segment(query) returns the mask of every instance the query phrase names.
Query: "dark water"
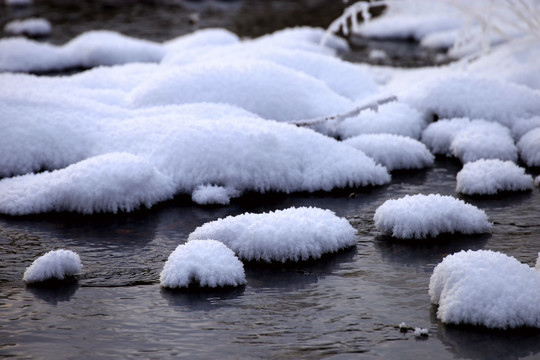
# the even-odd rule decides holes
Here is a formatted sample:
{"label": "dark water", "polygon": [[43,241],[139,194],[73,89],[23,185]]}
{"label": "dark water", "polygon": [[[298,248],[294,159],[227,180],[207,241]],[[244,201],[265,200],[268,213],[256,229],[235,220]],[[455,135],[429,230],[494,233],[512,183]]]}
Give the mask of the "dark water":
{"label": "dark water", "polygon": [[[416,172],[394,174],[391,185],[370,189],[353,189],[326,194],[308,194],[247,197],[227,207],[206,208],[192,205],[179,199],[145,211],[115,216],[44,215],[26,218],[0,217],[0,314],[0,354],[26,358],[179,358],[309,358],[331,358],[438,359],[511,359],[540,357],[540,332],[534,330],[501,332],[446,326],[437,321],[427,291],[432,270],[444,256],[463,249],[494,249],[513,256],[533,266],[539,247],[540,190],[536,188],[531,192],[491,199],[464,199],[484,209],[495,226],[492,234],[484,236],[456,236],[429,244],[406,243],[380,237],[375,230],[372,218],[376,208],[387,199],[418,193],[437,193],[454,195],[455,176],[461,165],[449,160],[439,160],[433,168]],[[346,216],[360,234],[356,247],[312,263],[272,266],[250,265],[246,267],[247,286],[236,290],[178,292],[162,290],[159,285],[159,274],[167,257],[198,225],[217,218],[249,211],[260,212],[286,208],[292,206],[315,206],[331,209],[341,216]],[[80,282],[56,290],[25,287],[22,281],[23,270],[38,256],[53,248],[69,248],[80,254],[84,267]],[[416,338],[411,332],[402,333],[394,326],[402,322],[414,327],[429,328],[429,338]]]}
{"label": "dark water", "polygon": [[[372,220],[375,209],[387,199],[420,193],[437,193],[455,195],[455,177],[462,165],[451,160],[439,159],[432,169],[394,173],[392,184],[382,187],[311,194],[247,196],[226,207],[200,207],[181,199],[129,214],[88,216],[57,214],[22,217],[0,216],[0,356],[37,359],[106,358],[156,358],[296,359],[301,358],[364,359],[540,359],[540,331],[489,331],[481,329],[446,326],[437,321],[427,291],[432,269],[447,255],[463,249],[491,249],[501,251],[533,266],[540,247],[540,190],[488,199],[464,199],[486,211],[494,226],[492,234],[487,236],[454,236],[427,245],[396,241],[378,236]],[[314,206],[330,209],[347,218],[359,231],[358,246],[315,262],[281,266],[246,266],[247,286],[236,290],[176,292],[162,290],[159,285],[159,274],[167,257],[199,225],[224,216],[286,208],[292,206]],[[4,7],[0,13],[2,25],[10,19],[31,16],[44,16],[53,23],[54,29],[49,41],[62,44],[85,30],[106,28],[119,31],[132,36],[161,41],[204,27],[221,25],[243,36],[255,36],[288,26],[300,24],[326,26],[344,9],[341,1],[246,1],[179,1],[163,2],[99,1],[95,2],[37,1],[33,6],[20,8]],[[84,266],[80,281],[57,289],[27,288],[22,281],[23,272],[37,256],[56,248],[67,248],[80,253]],[[411,332],[403,333],[394,327],[402,322],[414,327],[429,328],[429,338],[416,338]],[[362,62],[372,45],[355,43],[357,52],[345,55]],[[410,48],[400,59],[424,57],[409,44],[399,44],[398,49]],[[199,13],[200,21],[194,24],[188,20],[193,13]],[[403,53],[380,45],[390,54]]]}

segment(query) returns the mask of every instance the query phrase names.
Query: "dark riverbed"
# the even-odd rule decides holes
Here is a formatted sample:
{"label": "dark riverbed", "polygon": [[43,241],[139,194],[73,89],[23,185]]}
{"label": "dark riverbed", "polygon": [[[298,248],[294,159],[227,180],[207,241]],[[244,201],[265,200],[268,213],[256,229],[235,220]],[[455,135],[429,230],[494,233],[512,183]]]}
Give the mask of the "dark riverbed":
{"label": "dark riverbed", "polygon": [[[380,237],[374,227],[372,214],[385,200],[420,193],[439,193],[455,196],[455,177],[462,165],[453,160],[439,159],[433,168],[419,171],[394,173],[391,185],[367,189],[348,189],[331,193],[245,196],[226,207],[208,207],[196,206],[182,198],[129,214],[87,216],[63,214],[51,214],[27,217],[0,217],[0,356],[37,359],[106,358],[139,358],[314,359],[318,358],[435,359],[540,359],[540,332],[532,330],[502,332],[442,325],[437,319],[427,291],[432,269],[447,255],[463,249],[492,249],[506,253],[529,265],[534,265],[540,246],[540,190],[485,199],[462,198],[486,211],[494,227],[489,236],[454,236],[431,243],[402,242]],[[281,266],[246,265],[247,286],[236,290],[175,292],[162,290],[159,285],[159,274],[167,257],[198,225],[225,216],[287,208],[293,206],[314,206],[330,209],[347,218],[359,232],[358,246],[315,262]],[[244,36],[253,36],[296,24],[327,26],[344,9],[341,1],[247,1],[97,2],[37,1],[32,7],[13,8],[3,7],[1,15],[2,24],[12,18],[31,15],[49,18],[54,28],[50,41],[61,44],[85,30],[107,28],[133,36],[162,41],[206,26],[223,26]],[[37,257],[49,250],[66,247],[80,254],[84,267],[79,282],[56,289],[27,288],[22,281],[23,270]],[[402,333],[394,326],[402,322],[413,327],[429,328],[429,337],[416,338],[412,332]],[[200,22],[190,23],[189,16],[199,12]],[[359,53],[345,55],[363,60]],[[411,57],[422,56],[412,50]]]}

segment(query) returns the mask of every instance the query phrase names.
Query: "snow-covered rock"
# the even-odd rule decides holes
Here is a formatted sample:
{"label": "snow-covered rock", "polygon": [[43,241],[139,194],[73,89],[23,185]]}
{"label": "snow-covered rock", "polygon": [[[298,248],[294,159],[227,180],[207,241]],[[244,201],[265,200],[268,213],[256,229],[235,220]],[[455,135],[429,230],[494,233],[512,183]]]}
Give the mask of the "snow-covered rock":
{"label": "snow-covered rock", "polygon": [[81,272],[82,264],[78,254],[70,250],[59,249],[61,250],[56,250],[50,251],[36,259],[25,271],[22,279],[28,284],[43,282],[49,280],[64,280],[68,277],[71,277]]}
{"label": "snow-covered rock", "polygon": [[436,317],[445,323],[458,324],[467,324],[502,329],[524,327],[540,327],[540,271],[521,263],[516,259],[501,253],[488,250],[473,251],[469,250],[447,256],[434,270],[430,280],[429,293],[432,303],[439,305]]}
{"label": "snow-covered rock", "polygon": [[455,118],[451,119],[444,119],[430,124],[422,133],[422,140],[434,154],[444,154],[448,156],[455,156],[465,163],[481,159],[493,159],[510,160],[516,162],[518,157],[517,153],[517,149],[510,132],[508,128],[496,122],[481,120],[470,120],[467,118]]}
{"label": "snow-covered rock", "polygon": [[422,131],[426,125],[422,116],[418,111],[404,103],[400,102],[390,102],[379,107],[378,111],[368,110],[363,111],[357,116],[346,119],[337,126],[337,134],[343,138],[348,138],[363,134],[380,133],[388,133],[406,136],[416,139],[420,138]]}
{"label": "snow-covered rock", "polygon": [[381,233],[398,238],[409,239],[413,238],[418,239],[437,236],[446,233],[459,233],[468,234],[489,232],[491,228],[488,218],[484,211],[453,197],[436,194],[425,195],[419,194],[415,195],[407,195],[403,198],[387,200],[375,210],[374,218],[375,226]]}
{"label": "snow-covered rock", "polygon": [[527,166],[540,166],[540,126],[530,131],[523,135],[517,144],[521,158]]}
{"label": "snow-covered rock", "polygon": [[523,191],[532,189],[533,185],[533,180],[532,176],[525,173],[525,169],[521,168],[511,161],[504,161],[496,159],[482,159],[472,162],[466,163],[456,177],[457,181],[456,190],[457,192],[469,195],[479,194],[480,195],[492,195],[502,191]]}
{"label": "snow-covered rock", "polygon": [[366,134],[346,139],[343,143],[360,150],[380,164],[386,167],[389,171],[403,169],[418,169],[431,166],[434,161],[434,157],[423,143],[409,137],[398,135],[397,134]]}
{"label": "snow-covered rock", "polygon": [[51,31],[52,27],[51,23],[47,19],[41,18],[28,18],[21,20],[14,20],[7,23],[4,27],[4,31],[14,35],[44,36],[49,35]]}
{"label": "snow-covered rock", "polygon": [[356,244],[356,231],[345,218],[337,217],[332,211],[309,207],[300,207],[259,214],[247,213],[236,216],[231,216],[206,223],[196,229],[188,236],[188,241],[211,238],[222,242],[230,248],[242,259],[250,261],[279,262],[307,260],[311,258],[319,258],[324,254],[338,251]]}
{"label": "snow-covered rock", "polygon": [[242,262],[235,256],[234,252],[222,243],[218,241],[207,239],[209,240],[198,240],[179,245],[169,256],[160,275],[160,280],[161,286],[168,288],[183,288],[193,285],[197,285],[201,287],[213,287],[238,286],[246,283],[244,268]]}
{"label": "snow-covered rock", "polygon": [[30,174],[0,180],[0,212],[13,215],[21,215],[54,211],[69,211],[82,213],[131,211],[137,208],[142,204],[149,207],[158,202],[172,197],[175,192],[175,187],[170,177],[164,175],[145,159],[132,154],[122,153],[110,153],[87,159],[59,170],[35,174]]}

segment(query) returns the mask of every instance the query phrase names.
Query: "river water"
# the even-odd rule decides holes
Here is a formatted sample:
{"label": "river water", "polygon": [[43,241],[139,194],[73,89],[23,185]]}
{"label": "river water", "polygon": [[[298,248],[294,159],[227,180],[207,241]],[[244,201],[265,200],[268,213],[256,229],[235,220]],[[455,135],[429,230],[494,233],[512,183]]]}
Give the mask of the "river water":
{"label": "river water", "polygon": [[[454,236],[423,243],[405,242],[381,237],[374,228],[373,213],[385,200],[410,194],[435,193],[455,196],[455,176],[462,166],[458,161],[441,158],[432,168],[409,172],[394,172],[392,182],[387,186],[362,189],[346,189],[328,193],[247,195],[226,207],[199,207],[181,197],[146,210],[126,214],[85,216],[70,214],[52,214],[24,217],[0,216],[0,356],[40,359],[156,358],[295,359],[303,358],[362,359],[540,359],[540,332],[535,330],[493,331],[469,327],[446,326],[437,320],[428,295],[429,279],[434,268],[446,255],[465,249],[491,249],[506,253],[529,265],[534,265],[540,246],[540,190],[488,198],[462,198],[485,211],[494,225],[492,234],[480,236]],[[246,264],[247,285],[238,289],[222,291],[167,291],[159,287],[159,275],[167,257],[197,226],[217,218],[249,212],[265,212],[293,206],[314,206],[332,210],[348,219],[359,232],[357,246],[314,262],[269,266]],[[79,281],[56,289],[25,287],[21,275],[35,258],[50,249],[67,248],[78,252],[85,267]],[[173,29],[162,32],[161,17],[146,19],[152,28],[141,30],[137,23],[129,25],[119,19],[120,10],[143,14],[148,3],[119,5],[111,2],[96,10],[100,17],[111,16],[115,25],[129,35],[162,40],[172,37]],[[170,4],[175,9],[214,6],[237,15],[242,8],[271,6],[255,1],[194,1]],[[429,337],[418,338],[411,332],[401,333],[395,326],[402,322],[409,326],[429,329]],[[84,16],[73,22],[74,29],[61,28],[63,35],[84,27],[96,29],[92,11],[84,26]],[[288,7],[295,8],[293,1],[275,1],[278,18]],[[15,11],[32,12],[52,4],[61,8],[62,2],[50,2]],[[324,6],[328,1],[302,1],[296,6]],[[325,25],[335,16],[329,12],[320,22]],[[173,15],[157,6],[165,18]],[[59,14],[42,13],[51,20]],[[188,23],[181,31],[188,32],[193,25]],[[225,21],[220,14],[214,22]]]}

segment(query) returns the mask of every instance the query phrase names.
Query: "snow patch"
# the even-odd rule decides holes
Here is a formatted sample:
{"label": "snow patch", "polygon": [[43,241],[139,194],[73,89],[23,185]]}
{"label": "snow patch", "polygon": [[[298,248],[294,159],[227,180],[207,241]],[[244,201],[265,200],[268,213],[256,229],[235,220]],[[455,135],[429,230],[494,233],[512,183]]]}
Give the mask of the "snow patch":
{"label": "snow patch", "polygon": [[59,280],[63,280],[67,277],[73,276],[81,272],[82,264],[78,254],[70,250],[59,249],[61,250],[56,250],[50,251],[36,259],[24,272],[23,279],[26,283],[32,284],[54,279]]}
{"label": "snow patch", "polygon": [[160,280],[161,286],[168,288],[180,288],[187,287],[193,283],[201,287],[213,287],[238,286],[246,283],[244,268],[242,262],[235,256],[234,252],[227,247],[222,243],[218,241],[207,239],[209,240],[198,240],[179,245],[169,256],[160,275]]}
{"label": "snow patch", "polygon": [[457,181],[456,191],[468,195],[492,195],[502,191],[520,191],[531,190],[533,187],[533,180],[532,176],[525,173],[525,169],[521,168],[511,161],[504,161],[496,159],[482,159],[472,162],[466,163],[456,177]]}
{"label": "snow patch", "polygon": [[488,218],[484,211],[453,197],[436,194],[425,195],[419,194],[415,195],[408,195],[399,199],[389,199],[376,209],[374,216],[375,225],[377,229],[384,234],[403,239],[421,239],[429,236],[433,237],[445,233],[453,233],[457,232],[465,234],[482,233],[489,232],[491,228]]}
{"label": "snow patch", "polygon": [[469,251],[461,252],[445,257],[441,263],[436,266],[430,280],[429,293],[432,303],[439,305],[436,317],[445,323],[460,324],[467,324],[502,329],[524,327],[540,327],[540,272],[533,268],[521,263],[516,259],[501,253],[488,250]]}
{"label": "snow patch", "polygon": [[209,222],[199,227],[189,235],[188,241],[211,238],[222,242],[230,248],[242,259],[250,261],[278,262],[297,261],[307,260],[311,258],[319,258],[324,254],[338,251],[356,244],[356,231],[345,218],[337,217],[334,212],[317,208],[307,207],[293,208],[260,214],[246,213],[241,215],[228,217]]}

